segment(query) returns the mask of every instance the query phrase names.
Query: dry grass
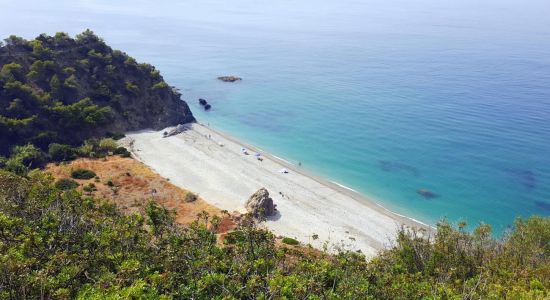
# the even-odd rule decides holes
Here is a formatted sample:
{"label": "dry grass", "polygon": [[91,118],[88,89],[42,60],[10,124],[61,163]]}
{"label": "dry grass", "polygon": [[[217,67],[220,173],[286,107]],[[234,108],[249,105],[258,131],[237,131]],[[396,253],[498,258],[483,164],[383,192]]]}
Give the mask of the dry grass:
{"label": "dry grass", "polygon": [[[75,179],[81,186],[77,189],[82,192],[83,186],[93,183],[97,190],[89,193],[83,192],[88,195],[113,201],[119,208],[128,213],[142,212],[146,203],[152,199],[167,208],[176,210],[176,221],[181,224],[188,224],[195,220],[198,214],[204,211],[208,212],[211,216],[215,215],[222,216],[217,232],[220,238],[218,243],[223,244],[224,235],[234,230],[239,218],[222,214],[221,210],[207,203],[199,197],[195,202],[185,202],[187,191],[176,186],[140,162],[130,158],[123,158],[116,156],[112,156],[105,159],[79,159],[63,164],[50,164],[46,167],[46,171],[52,174],[56,179],[71,178],[71,172],[76,169],[81,168],[92,170],[96,173],[100,180],[92,179],[87,180]],[[282,237],[278,237],[276,241],[277,246],[287,248],[292,256],[299,257],[305,253],[313,254],[320,254],[318,250],[301,245],[292,246],[281,243]],[[113,185],[108,185],[109,180]]]}
{"label": "dry grass", "polygon": [[[184,201],[187,191],[174,185],[141,163],[133,159],[112,156],[105,159],[80,159],[64,164],[57,165],[49,164],[46,168],[56,179],[69,178],[72,170],[82,168],[94,171],[100,179],[76,180],[80,185],[78,189],[82,191],[83,186],[93,183],[98,190],[88,193],[83,193],[99,198],[111,200],[124,211],[129,213],[142,212],[145,204],[152,199],[169,209],[176,209],[176,221],[181,224],[188,224],[196,219],[197,214],[203,211],[207,212],[211,215],[221,215],[221,210],[207,203],[199,197],[196,201],[189,203]],[[112,181],[112,187],[107,183]],[[226,228],[232,226],[224,224]]]}

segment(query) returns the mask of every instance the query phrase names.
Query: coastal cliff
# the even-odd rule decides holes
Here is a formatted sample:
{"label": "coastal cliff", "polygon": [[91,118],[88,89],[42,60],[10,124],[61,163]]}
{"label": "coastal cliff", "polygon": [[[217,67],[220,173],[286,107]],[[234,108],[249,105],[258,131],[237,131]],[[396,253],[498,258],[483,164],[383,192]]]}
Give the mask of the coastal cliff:
{"label": "coastal cliff", "polygon": [[110,133],[122,133],[127,131],[147,128],[160,129],[168,126],[196,121],[187,104],[180,99],[181,95],[166,83],[158,70],[149,64],[139,63],[133,58],[118,50],[114,50],[92,32],[88,30],[72,38],[63,33],[50,36],[43,34],[30,41],[11,35],[0,47],[0,154],[7,154],[13,146],[31,143],[45,150],[50,143],[63,143],[76,145],[91,137],[100,137]]}

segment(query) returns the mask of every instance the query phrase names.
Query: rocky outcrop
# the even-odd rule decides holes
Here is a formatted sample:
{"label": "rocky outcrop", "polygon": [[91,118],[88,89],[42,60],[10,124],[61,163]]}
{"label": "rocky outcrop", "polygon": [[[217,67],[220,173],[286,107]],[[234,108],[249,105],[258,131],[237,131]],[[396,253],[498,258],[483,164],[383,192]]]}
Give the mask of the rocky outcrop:
{"label": "rocky outcrop", "polygon": [[229,75],[231,76],[221,76],[216,79],[218,79],[225,82],[233,82],[242,80],[243,79],[237,76]]}
{"label": "rocky outcrop", "polygon": [[204,110],[206,110],[206,111],[211,109],[211,105],[209,104],[208,104],[207,100],[203,99],[204,98],[199,98],[199,103],[202,107],[203,105]]}
{"label": "rocky outcrop", "polygon": [[269,196],[269,192],[265,188],[261,188],[250,197],[247,201],[245,205],[247,211],[256,217],[266,217],[275,215],[276,211],[275,204],[274,206],[273,199]]}
{"label": "rocky outcrop", "polygon": [[167,132],[164,132],[164,136],[162,137],[167,137],[175,135],[180,133],[186,130],[186,127],[184,125],[180,124],[179,123],[176,127],[171,130]]}
{"label": "rocky outcrop", "polygon": [[[31,42],[14,36],[8,38],[5,44],[0,44],[0,94],[0,119],[8,120],[0,123],[0,155],[6,155],[14,145],[23,145],[30,142],[45,151],[51,143],[79,145],[86,139],[103,137],[110,134],[151,128],[157,130],[171,126],[196,121],[177,89],[169,86],[156,68],[146,63],[140,63],[122,51],[113,49],[89,30],[73,38],[61,33],[51,36],[42,34]],[[3,109],[11,105],[18,108],[13,110]],[[25,127],[19,124],[25,120]]]}

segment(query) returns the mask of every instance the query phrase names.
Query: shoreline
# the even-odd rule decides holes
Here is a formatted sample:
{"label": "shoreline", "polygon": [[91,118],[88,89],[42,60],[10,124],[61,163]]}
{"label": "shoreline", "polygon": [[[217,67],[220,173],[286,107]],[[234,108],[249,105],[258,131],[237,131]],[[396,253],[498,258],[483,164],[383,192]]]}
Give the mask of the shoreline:
{"label": "shoreline", "polygon": [[197,121],[196,124],[213,132],[246,148],[262,153],[262,156],[268,157],[279,162],[282,165],[288,169],[308,177],[324,185],[330,186],[334,189],[336,189],[343,193],[345,193],[352,198],[357,201],[368,206],[372,205],[374,209],[381,209],[381,212],[388,213],[397,218],[403,219],[407,222],[413,222],[413,224],[405,224],[409,226],[420,225],[424,228],[429,229],[435,229],[435,227],[411,217],[397,213],[387,208],[375,200],[371,196],[365,195],[358,191],[350,187],[348,187],[340,183],[324,178],[295,165],[289,161],[278,156],[272,154],[253,145],[245,143],[226,133]]}
{"label": "shoreline", "polygon": [[[164,138],[163,131],[169,131],[172,127],[159,131],[145,130],[127,133],[127,138],[121,141],[127,145],[136,158],[175,184],[199,194],[207,202],[221,209],[243,212],[245,200],[261,187],[266,187],[277,206],[278,215],[268,218],[265,224],[275,234],[296,238],[301,242],[322,249],[327,242],[333,250],[342,247],[352,250],[360,250],[369,257],[374,255],[394,242],[397,231],[401,226],[421,228],[429,232],[433,232],[433,227],[414,219],[396,213],[386,208],[372,199],[346,186],[320,177],[284,159],[266,152],[255,146],[242,142],[227,134],[200,123],[185,124],[185,130],[178,134]],[[261,153],[263,160],[259,162],[254,155],[246,155],[241,152],[242,147],[247,149],[252,153]],[[288,174],[280,173],[283,168],[289,170]],[[312,238],[316,234],[318,239]]]}

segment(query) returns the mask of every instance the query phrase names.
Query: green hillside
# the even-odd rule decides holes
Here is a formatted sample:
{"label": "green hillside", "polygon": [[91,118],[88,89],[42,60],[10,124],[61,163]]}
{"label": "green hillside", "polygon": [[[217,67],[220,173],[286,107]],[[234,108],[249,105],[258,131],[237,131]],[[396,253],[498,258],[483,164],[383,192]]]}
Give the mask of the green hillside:
{"label": "green hillside", "polygon": [[104,136],[109,133],[121,133],[126,131],[147,128],[160,129],[167,126],[194,121],[193,116],[186,103],[180,100],[180,94],[174,91],[163,79],[159,71],[149,64],[138,63],[135,59],[120,51],[111,49],[105,42],[88,30],[72,38],[63,33],[50,36],[43,34],[30,41],[14,36],[7,38],[0,46],[0,155],[8,155],[15,145],[23,145],[30,143],[45,151],[51,143],[78,145],[88,138]]}

